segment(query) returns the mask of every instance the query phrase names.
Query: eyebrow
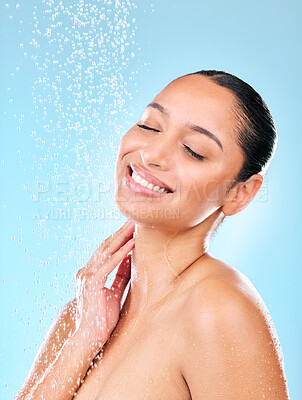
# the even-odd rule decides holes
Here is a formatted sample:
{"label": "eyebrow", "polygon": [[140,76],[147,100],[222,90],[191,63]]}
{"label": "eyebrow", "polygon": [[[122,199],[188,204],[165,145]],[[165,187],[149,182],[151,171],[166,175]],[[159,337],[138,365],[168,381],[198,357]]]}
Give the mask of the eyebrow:
{"label": "eyebrow", "polygon": [[[223,152],[223,147],[221,142],[216,135],[206,129],[201,127],[197,125],[191,124],[187,124],[186,126],[190,129],[202,134],[203,134],[215,141],[221,149]],[[158,103],[154,102],[151,103],[147,105],[147,107],[151,107],[158,110],[162,113],[167,116],[169,116],[169,113],[167,109]]]}

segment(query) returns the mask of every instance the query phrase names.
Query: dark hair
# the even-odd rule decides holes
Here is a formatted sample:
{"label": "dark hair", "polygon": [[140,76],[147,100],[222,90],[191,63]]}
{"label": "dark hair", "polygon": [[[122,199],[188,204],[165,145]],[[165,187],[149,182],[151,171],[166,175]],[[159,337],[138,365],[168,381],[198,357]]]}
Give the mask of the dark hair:
{"label": "dark hair", "polygon": [[193,75],[197,74],[206,76],[219,85],[232,91],[237,100],[237,106],[235,112],[237,117],[238,123],[237,142],[243,151],[245,159],[241,169],[235,178],[235,183],[245,181],[254,174],[260,173],[268,167],[270,161],[274,154],[277,142],[277,133],[273,118],[266,104],[258,93],[248,84],[234,75],[222,71],[212,70],[202,70],[186,75]]}

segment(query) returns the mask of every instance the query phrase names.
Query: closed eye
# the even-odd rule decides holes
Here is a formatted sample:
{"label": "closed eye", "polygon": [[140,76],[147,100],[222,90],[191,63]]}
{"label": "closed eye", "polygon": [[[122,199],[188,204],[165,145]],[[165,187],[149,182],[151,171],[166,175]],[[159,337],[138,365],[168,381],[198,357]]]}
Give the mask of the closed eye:
{"label": "closed eye", "polygon": [[137,124],[137,126],[143,129],[147,130],[156,131],[154,132],[159,132],[161,131],[147,126],[143,124]]}
{"label": "closed eye", "polygon": [[184,146],[189,153],[195,158],[201,160],[205,159],[204,158],[204,156],[202,156],[192,151],[188,146],[184,145]]}
{"label": "closed eye", "polygon": [[[198,154],[191,150],[188,146],[184,145],[184,146],[186,149],[191,155],[193,157],[199,160],[203,160],[204,158],[205,157]],[[147,130],[156,131],[154,132],[159,132],[161,131],[147,126],[143,124],[137,124],[137,126],[143,129]]]}

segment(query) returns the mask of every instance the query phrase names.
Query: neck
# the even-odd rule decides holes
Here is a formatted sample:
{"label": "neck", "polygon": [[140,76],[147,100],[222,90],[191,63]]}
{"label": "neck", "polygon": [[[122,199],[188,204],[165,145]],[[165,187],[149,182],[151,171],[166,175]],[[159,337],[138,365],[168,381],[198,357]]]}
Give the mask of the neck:
{"label": "neck", "polygon": [[131,314],[136,314],[160,301],[172,291],[194,263],[203,257],[207,252],[209,244],[209,238],[216,225],[218,214],[214,214],[198,225],[194,227],[178,231],[169,231],[159,230],[155,227],[153,227],[136,224],[135,231],[135,248],[132,255],[131,278],[129,291],[130,295],[128,308]]}

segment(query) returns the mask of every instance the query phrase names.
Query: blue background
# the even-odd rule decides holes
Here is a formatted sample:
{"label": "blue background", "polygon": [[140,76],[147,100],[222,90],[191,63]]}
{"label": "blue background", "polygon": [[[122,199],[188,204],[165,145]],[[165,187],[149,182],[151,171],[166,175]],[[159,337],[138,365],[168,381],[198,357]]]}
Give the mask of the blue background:
{"label": "blue background", "polygon": [[259,91],[269,106],[275,119],[279,136],[278,148],[260,193],[248,209],[226,221],[214,238],[211,249],[212,254],[242,271],[253,283],[263,298],[272,316],[284,352],[285,366],[291,399],[302,398],[301,377],[301,276],[299,246],[301,235],[301,180],[299,175],[301,146],[301,82],[302,60],[300,47],[302,34],[301,21],[302,3],[298,1],[184,1],[79,1],[64,0],[60,2],[24,0],[18,2],[10,0],[0,2],[0,85],[0,177],[1,181],[0,214],[1,310],[0,385],[1,399],[10,399],[20,389],[43,337],[60,307],[74,296],[74,274],[83,265],[102,240],[117,229],[124,220],[115,207],[113,200],[113,175],[116,152],[120,138],[139,118],[146,104],[169,82],[180,75],[203,69],[222,69],[239,76]]}

